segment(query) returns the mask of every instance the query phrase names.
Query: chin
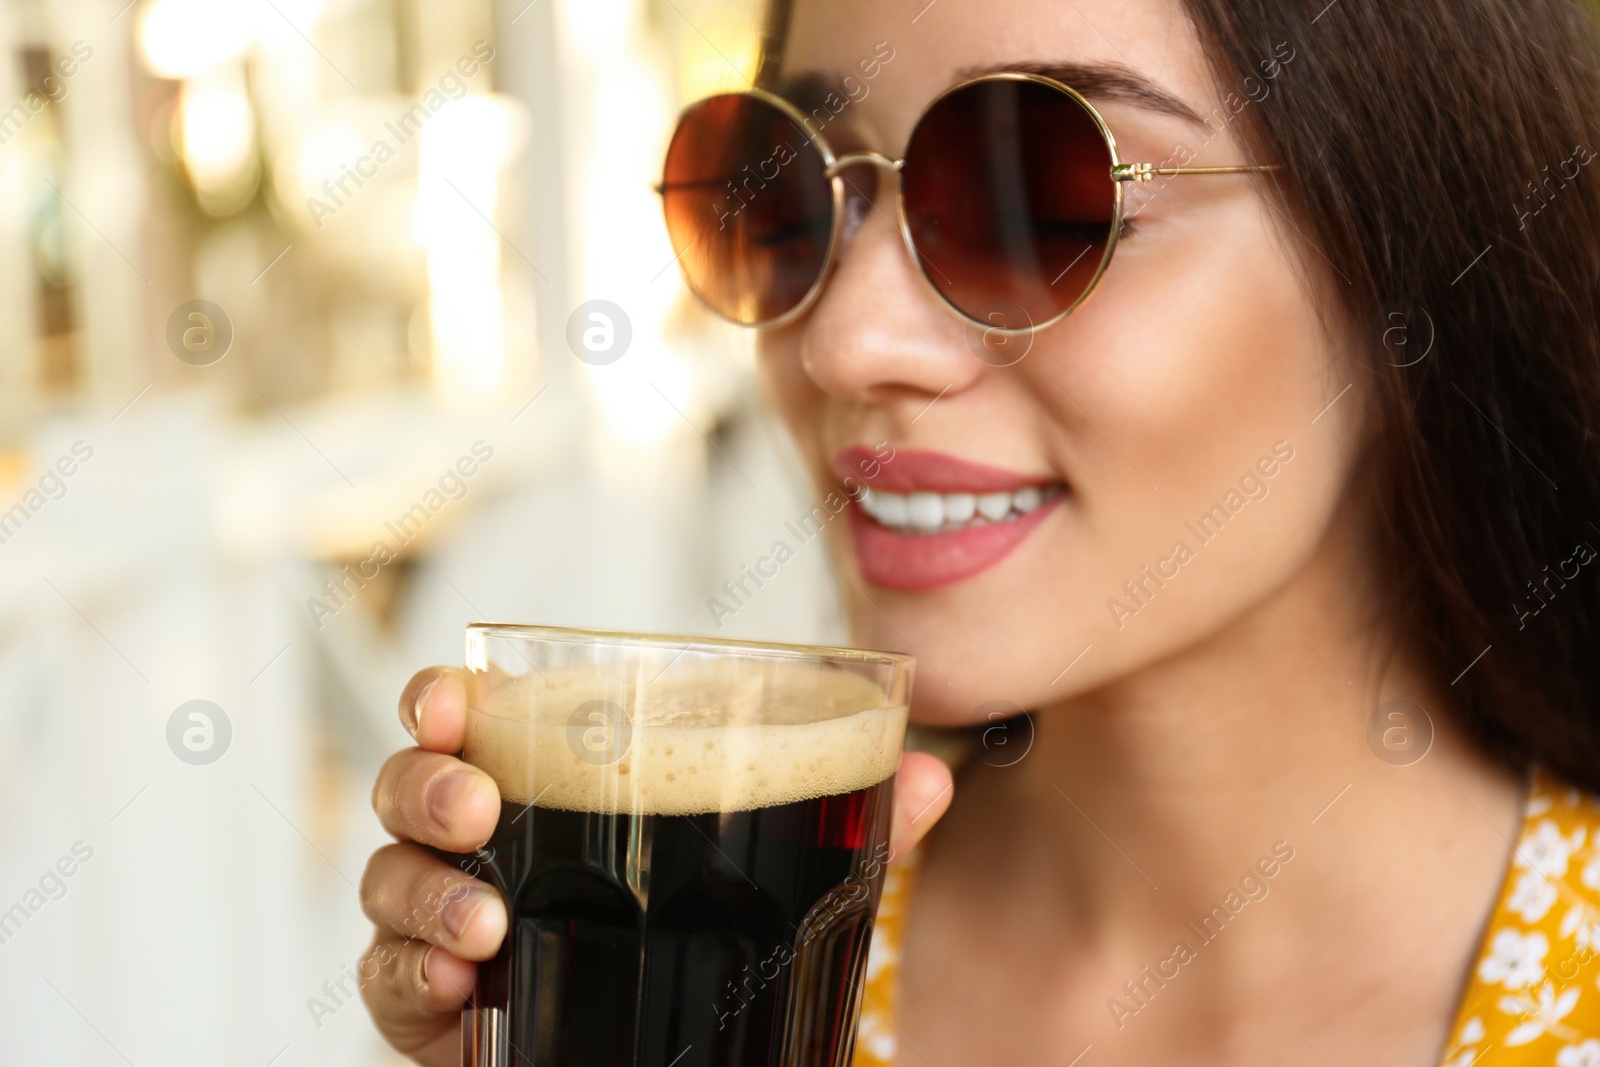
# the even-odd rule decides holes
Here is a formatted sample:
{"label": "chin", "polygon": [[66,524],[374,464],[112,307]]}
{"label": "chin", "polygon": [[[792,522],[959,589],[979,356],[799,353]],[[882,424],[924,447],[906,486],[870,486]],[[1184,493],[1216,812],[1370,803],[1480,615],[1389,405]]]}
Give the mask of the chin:
{"label": "chin", "polygon": [[[929,596],[929,602],[856,582],[859,588],[893,619],[892,623],[869,603],[862,602],[848,586],[851,640],[860,648],[907,652],[918,659],[910,715],[912,721],[932,726],[955,727],[995,720],[1067,695],[1065,683],[1054,688],[1049,685],[1071,658],[1060,654],[1057,641],[1041,639],[1040,629],[1025,622],[1042,618],[1034,612],[1014,610],[1022,600],[991,597],[973,588],[974,597]],[[993,609],[995,603],[1012,604],[1013,610]],[[895,604],[885,602],[890,594],[898,596]]]}
{"label": "chin", "polygon": [[882,585],[863,574],[854,550],[860,528],[835,535],[834,549],[848,582],[842,585],[852,642],[862,648],[906,652],[918,659],[910,719],[926,725],[953,727],[996,720],[998,711],[1036,708],[1070,693],[1064,668],[1099,635],[1091,634],[1092,624],[1064,596],[1048,591],[1071,589],[1074,580],[1061,570],[1067,562],[1056,557],[1050,535],[1065,516],[1044,514],[1044,528],[1001,562],[956,580],[921,589]]}

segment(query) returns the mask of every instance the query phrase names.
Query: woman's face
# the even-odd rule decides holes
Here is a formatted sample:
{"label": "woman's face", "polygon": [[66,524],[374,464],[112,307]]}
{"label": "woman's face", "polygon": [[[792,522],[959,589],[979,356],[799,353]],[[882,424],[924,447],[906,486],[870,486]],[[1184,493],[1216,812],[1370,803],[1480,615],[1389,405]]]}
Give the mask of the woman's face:
{"label": "woman's face", "polygon": [[[864,646],[912,650],[920,657],[916,715],[925,722],[977,722],[992,699],[1038,708],[1172,657],[1276,603],[1326,552],[1359,445],[1360,387],[1339,395],[1356,378],[1312,303],[1332,275],[1297,227],[1243,174],[1152,182],[1095,293],[1072,314],[1001,356],[987,352],[921,279],[894,225],[893,181],[879,179],[877,201],[850,235],[823,293],[802,318],[760,336],[762,376],[824,496],[866,481],[881,522],[853,502],[827,525],[845,574],[854,638]],[[1293,41],[1264,56],[1252,77],[1219,94],[1178,0],[996,0],[985,4],[798,1],[782,65],[786,79],[814,72],[847,101],[825,134],[898,157],[920,112],[942,91],[979,69],[1059,64],[1069,85],[1109,81],[1126,89],[1091,97],[1111,127],[1123,161],[1167,161],[1184,145],[1194,167],[1242,162],[1237,129],[1293,66]],[[1210,124],[1154,106],[1131,87],[1145,81]],[[983,501],[1001,520],[957,519]],[[935,533],[901,523],[897,511],[941,526]],[[1022,516],[1036,493],[1048,502]]]}

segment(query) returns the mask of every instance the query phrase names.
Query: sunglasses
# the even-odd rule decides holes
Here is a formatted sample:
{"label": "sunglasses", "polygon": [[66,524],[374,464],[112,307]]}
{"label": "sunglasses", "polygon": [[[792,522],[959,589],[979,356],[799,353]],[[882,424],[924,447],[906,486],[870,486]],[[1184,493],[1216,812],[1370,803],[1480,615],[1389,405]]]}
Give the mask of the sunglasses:
{"label": "sunglasses", "polygon": [[[1055,80],[1028,73],[998,73],[969,80],[946,91],[918,119],[899,160],[871,151],[836,152],[800,108],[762,89],[717,95],[691,105],[681,116],[668,148],[659,192],[672,242],[688,286],[709,309],[742,326],[780,325],[802,314],[819,295],[839,250],[847,216],[857,216],[873,204],[878,168],[898,173],[898,229],[922,276],[947,308],[985,332],[1022,333],[1056,323],[1085,301],[1106,271],[1123,225],[1123,184],[1169,176],[1231,174],[1272,169],[1276,166],[1169,167],[1119,161],[1113,135],[1099,112],[1080,93]],[[853,182],[845,172],[864,167]]]}

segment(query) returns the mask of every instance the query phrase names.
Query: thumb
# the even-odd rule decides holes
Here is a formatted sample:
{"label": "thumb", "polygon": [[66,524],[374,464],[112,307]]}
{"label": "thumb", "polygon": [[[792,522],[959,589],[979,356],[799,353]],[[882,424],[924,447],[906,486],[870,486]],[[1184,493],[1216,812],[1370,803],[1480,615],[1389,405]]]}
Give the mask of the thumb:
{"label": "thumb", "polygon": [[890,837],[891,857],[902,858],[915,846],[947,810],[952,798],[953,779],[949,767],[935,756],[922,752],[905,752],[902,757],[895,782],[891,833]]}

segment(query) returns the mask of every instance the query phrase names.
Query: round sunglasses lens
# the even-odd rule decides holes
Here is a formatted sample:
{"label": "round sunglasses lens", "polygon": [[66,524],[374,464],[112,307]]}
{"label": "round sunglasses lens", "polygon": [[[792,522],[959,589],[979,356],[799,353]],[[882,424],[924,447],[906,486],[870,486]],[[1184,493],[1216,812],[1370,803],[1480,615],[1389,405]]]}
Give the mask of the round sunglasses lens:
{"label": "round sunglasses lens", "polygon": [[749,325],[772,321],[799,306],[825,269],[834,222],[834,198],[823,158],[798,121],[768,101],[749,94],[726,94],[703,100],[683,115],[669,145],[661,190],[667,227],[689,287],[714,311],[738,323]]}
{"label": "round sunglasses lens", "polygon": [[1092,114],[1075,98],[1045,83],[1014,79],[992,79],[959,88],[936,102],[917,126],[907,147],[902,182],[908,228],[923,273],[952,306],[973,320],[1005,329],[1023,329],[1049,322],[1073,307],[1089,290],[1107,253],[1118,194],[1110,175],[1111,150]]}

